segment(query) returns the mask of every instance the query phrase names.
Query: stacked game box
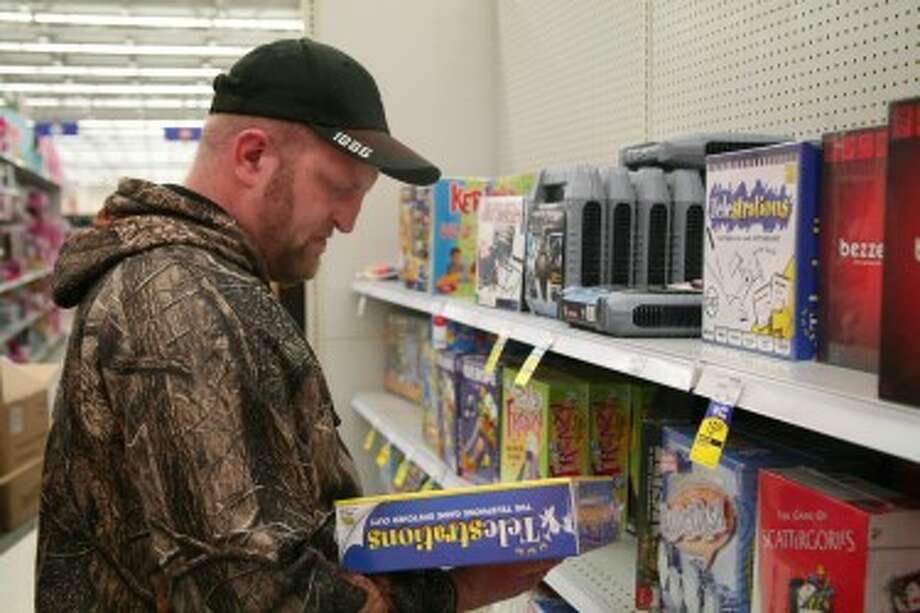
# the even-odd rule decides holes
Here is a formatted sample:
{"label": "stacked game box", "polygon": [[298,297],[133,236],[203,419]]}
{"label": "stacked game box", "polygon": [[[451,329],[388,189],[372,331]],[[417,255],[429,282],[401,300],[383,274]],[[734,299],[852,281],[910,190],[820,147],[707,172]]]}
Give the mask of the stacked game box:
{"label": "stacked game box", "polygon": [[515,385],[519,367],[506,365],[503,371],[500,474],[503,482],[518,481],[551,477],[584,475],[588,474],[588,386],[583,382],[545,367],[539,368],[524,386]]}
{"label": "stacked game box", "polygon": [[422,353],[425,347],[430,345],[430,326],[428,317],[393,310],[386,315],[384,335],[386,352],[385,357],[384,388],[415,403],[422,402],[424,377],[421,368]]}
{"label": "stacked game box", "polygon": [[478,223],[477,274],[477,288],[476,293],[479,304],[516,311],[522,310],[523,304],[525,240],[524,227],[524,198],[520,196],[486,196],[480,203]]}
{"label": "stacked game box", "polygon": [[460,359],[461,376],[458,393],[457,443],[456,448],[459,475],[470,482],[477,484],[486,484],[498,481],[500,456],[499,445],[501,402],[501,368],[500,364],[491,374],[485,371],[486,355],[469,354]]}
{"label": "stacked game box", "polygon": [[439,181],[433,186],[434,210],[432,262],[433,293],[462,297],[474,298],[476,284],[477,221],[479,203],[488,186],[487,179],[463,178],[446,178]]}
{"label": "stacked game box", "polygon": [[784,144],[707,157],[707,182],[703,325],[703,338],[708,341],[792,359],[811,359],[816,351],[817,288],[817,213],[820,191],[820,148],[805,142]]}
{"label": "stacked game box", "polygon": [[581,554],[614,541],[619,534],[619,518],[609,478],[558,479],[336,501],[336,536],[342,565],[349,570],[365,574],[424,568],[436,568],[557,559]]}
{"label": "stacked game box", "polygon": [[459,388],[461,379],[460,372],[460,359],[465,354],[454,350],[439,350],[436,354],[436,374],[438,390],[438,420],[441,457],[449,466],[453,474],[458,474],[457,453],[457,433]]}
{"label": "stacked game box", "polygon": [[884,225],[885,178],[888,141],[887,128],[881,127],[825,135],[823,141],[824,164],[822,174],[821,239],[820,265],[821,277],[818,358],[828,363],[870,371],[877,371],[880,326]]}
{"label": "stacked game box", "polygon": [[879,394],[882,398],[920,406],[920,344],[914,341],[918,330],[917,306],[920,295],[920,164],[920,97],[894,103],[890,106],[888,165],[885,217],[885,262],[883,276],[882,325],[879,370]]}
{"label": "stacked game box", "polygon": [[432,238],[433,194],[431,187],[403,186],[400,192],[399,224],[400,259],[399,270],[400,278],[407,288],[428,292],[431,287],[431,258]]}
{"label": "stacked game box", "polygon": [[733,433],[724,450],[718,468],[710,469],[691,462],[689,456],[695,436],[695,428],[667,426],[663,431],[663,450],[660,464],[662,482],[659,506],[661,538],[658,545],[658,570],[663,609],[670,612],[697,611],[722,611],[745,612],[750,611],[758,493],[758,471],[763,468],[787,466],[797,462],[799,458],[772,450]]}
{"label": "stacked game box", "polygon": [[920,610],[920,503],[853,477],[826,474],[804,466],[761,471],[760,478],[758,545],[758,579],[761,610],[770,613],[802,613],[816,611],[867,611],[891,613]]}

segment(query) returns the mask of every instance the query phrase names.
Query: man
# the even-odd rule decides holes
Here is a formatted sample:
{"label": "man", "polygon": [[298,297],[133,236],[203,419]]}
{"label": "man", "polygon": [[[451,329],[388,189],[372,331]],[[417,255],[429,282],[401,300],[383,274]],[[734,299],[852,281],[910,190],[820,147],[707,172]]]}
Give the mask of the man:
{"label": "man", "polygon": [[303,39],[279,41],[253,50],[214,82],[215,94],[198,152],[184,186],[161,186],[134,179],[123,179],[89,230],[74,236],[64,247],[54,272],[54,297],[61,306],[78,307],[46,455],[40,519],[36,601],[38,611],[239,610],[348,611],[467,609],[512,596],[536,584],[550,566],[543,564],[404,573],[367,577],[348,572],[336,564],[333,500],[361,494],[353,465],[335,430],[339,422],[317,360],[298,329],[269,291],[268,280],[288,282],[312,277],[331,234],[352,231],[363,199],[381,171],[405,182],[428,184],[440,175],[436,168],[390,136],[374,79],[355,60],[330,47]]}

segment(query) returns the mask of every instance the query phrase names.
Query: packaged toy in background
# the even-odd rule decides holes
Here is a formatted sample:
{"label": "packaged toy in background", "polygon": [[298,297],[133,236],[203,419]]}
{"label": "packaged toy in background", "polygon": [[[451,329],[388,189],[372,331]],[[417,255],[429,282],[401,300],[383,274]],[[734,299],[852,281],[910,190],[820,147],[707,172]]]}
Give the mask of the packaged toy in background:
{"label": "packaged toy in background", "polygon": [[488,189],[488,194],[495,196],[530,196],[537,178],[536,174],[532,173],[521,173],[514,175],[507,175],[495,178],[491,182]]}
{"label": "packaged toy in background", "polygon": [[729,438],[717,469],[710,469],[690,461],[689,456],[696,432],[695,428],[666,426],[663,431],[663,450],[660,465],[662,476],[661,497],[659,504],[661,537],[658,544],[658,570],[663,608],[670,612],[695,611],[730,611],[745,612],[750,610],[755,539],[759,468],[787,466],[801,459],[750,442],[736,433]]}
{"label": "packaged toy in background", "polygon": [[476,484],[486,484],[498,481],[500,455],[499,451],[501,392],[501,368],[500,364],[490,375],[485,372],[486,355],[469,354],[460,358],[461,376],[458,395],[457,452],[457,463],[460,476]]}
{"label": "packaged toy in background", "polygon": [[477,285],[476,293],[479,304],[516,311],[522,310],[523,302],[523,274],[525,250],[524,217],[524,198],[520,196],[487,196],[482,199],[478,212]]}
{"label": "packaged toy in background", "polygon": [[431,287],[431,262],[433,215],[433,196],[431,187],[403,186],[400,193],[400,215],[399,230],[400,252],[400,277],[407,288],[428,292]]}
{"label": "packaged toy in background", "polygon": [[543,582],[529,593],[527,613],[577,613],[577,609],[573,607],[563,598],[549,588]]}
{"label": "packaged toy in background", "polygon": [[588,474],[588,386],[583,382],[545,367],[539,368],[524,387],[513,384],[520,368],[514,365],[506,365],[503,370],[500,473],[503,482]]}
{"label": "packaged toy in background", "polygon": [[609,478],[559,479],[347,500],[336,501],[336,534],[342,565],[355,572],[367,574],[411,569],[461,566],[555,559],[578,555],[615,541],[619,530],[619,518]]}
{"label": "packaged toy in background", "polygon": [[752,150],[710,156],[707,160],[707,186],[703,326],[703,338],[709,341],[791,359],[810,359],[816,351],[817,282],[817,212],[820,182],[820,149],[808,143],[791,143]]}
{"label": "packaged toy in background", "polygon": [[526,205],[527,211],[526,228],[526,258],[524,270],[525,298],[528,309],[537,314],[556,318],[558,310],[558,296],[565,286],[566,244],[566,206],[564,189],[558,184],[549,182],[553,178],[543,170]]}
{"label": "packaged toy in background", "polygon": [[630,173],[637,198],[636,228],[633,245],[633,263],[634,269],[633,280],[636,286],[643,288],[651,286],[665,286],[669,281],[669,274],[671,247],[671,214],[672,208],[671,197],[664,172],[659,168],[647,167]]}
{"label": "packaged toy in background", "polygon": [[705,187],[699,170],[678,169],[665,174],[672,201],[672,217],[670,243],[670,283],[683,283],[703,280],[703,252]]}
{"label": "packaged toy in background", "polygon": [[886,126],[824,135],[823,149],[820,268],[821,272],[818,358],[828,363],[870,371],[877,371],[881,307],[886,162],[888,143]]}
{"label": "packaged toy in background", "polygon": [[831,475],[800,466],[791,468],[764,470],[760,474],[758,545],[758,574],[761,610],[772,613],[797,613],[809,611],[865,611],[895,613],[920,610],[920,502],[906,500],[900,495],[847,475]]}
{"label": "packaged toy in background", "polygon": [[480,199],[485,194],[488,183],[487,179],[464,178],[446,178],[439,181],[433,186],[434,202],[434,215],[432,264],[434,293],[474,298],[476,286],[477,214]]}
{"label": "packaged toy in background", "polygon": [[592,475],[613,477],[616,499],[623,509],[627,507],[628,489],[628,463],[629,451],[632,383],[609,372],[604,378],[596,377],[587,377],[589,386],[589,449],[590,471]]}
{"label": "packaged toy in background", "polygon": [[450,350],[437,350],[436,355],[436,372],[438,391],[438,406],[439,448],[442,452],[441,458],[447,463],[453,474],[458,474],[457,451],[457,434],[459,390],[461,377],[460,359],[464,353]]}
{"label": "packaged toy in background", "polygon": [[430,340],[422,345],[420,355],[420,364],[419,369],[422,386],[422,436],[425,441],[440,457],[443,453],[439,427],[438,414],[439,399],[438,392],[438,382],[436,370],[436,352]]}
{"label": "packaged toy in background", "polygon": [[384,336],[386,348],[385,361],[384,384],[385,389],[417,403],[421,402],[423,383],[420,368],[420,358],[424,346],[430,344],[430,326],[428,317],[393,310],[386,314]]}
{"label": "packaged toy in background", "polygon": [[638,214],[636,193],[628,170],[622,167],[616,167],[605,170],[602,175],[609,214],[606,235],[608,243],[607,251],[609,259],[608,273],[606,282],[614,286],[628,287],[633,285],[635,272],[633,247],[635,239],[637,218]]}
{"label": "packaged toy in background", "polygon": [[920,406],[920,344],[906,339],[915,339],[920,328],[917,316],[917,305],[920,301],[920,172],[920,97],[893,103],[890,107],[887,188],[885,211],[885,262],[883,276],[882,324],[879,371],[879,395],[886,399]]}

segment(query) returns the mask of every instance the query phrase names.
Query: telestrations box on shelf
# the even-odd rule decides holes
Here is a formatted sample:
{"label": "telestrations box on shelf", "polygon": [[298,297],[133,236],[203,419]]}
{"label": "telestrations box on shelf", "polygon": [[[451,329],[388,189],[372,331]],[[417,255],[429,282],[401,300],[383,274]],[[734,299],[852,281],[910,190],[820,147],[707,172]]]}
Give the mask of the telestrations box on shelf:
{"label": "telestrations box on shelf", "polygon": [[887,189],[885,211],[885,258],[883,278],[882,321],[879,370],[879,395],[886,399],[920,406],[920,345],[915,340],[920,329],[920,321],[917,316],[917,306],[920,301],[920,171],[920,98],[892,103],[890,107]]}
{"label": "telestrations box on shelf", "polygon": [[703,326],[703,338],[708,341],[791,359],[811,359],[816,352],[817,303],[817,215],[820,187],[820,148],[803,141],[707,157],[707,183]]}
{"label": "telestrations box on shelf", "polygon": [[820,269],[821,275],[818,359],[832,364],[877,372],[881,308],[886,159],[888,143],[886,126],[824,135],[823,143],[824,162],[822,174],[821,237]]}
{"label": "telestrations box on shelf", "polygon": [[464,566],[564,558],[581,554],[614,541],[619,533],[619,512],[613,496],[612,481],[607,478],[549,479],[548,480],[336,501],[336,532],[341,563],[348,569],[360,573],[377,573],[411,569]]}
{"label": "telestrations box on shelf", "polygon": [[809,611],[863,611],[875,613],[896,613],[920,610],[920,504],[856,478],[845,475],[830,475],[805,467],[763,470],[760,477],[758,544],[758,571],[760,599],[764,613],[797,613]]}

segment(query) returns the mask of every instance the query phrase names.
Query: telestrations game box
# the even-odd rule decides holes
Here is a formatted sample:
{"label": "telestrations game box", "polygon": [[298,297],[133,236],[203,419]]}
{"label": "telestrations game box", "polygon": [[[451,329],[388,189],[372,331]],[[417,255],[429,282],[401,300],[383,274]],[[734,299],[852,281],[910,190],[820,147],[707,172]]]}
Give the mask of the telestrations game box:
{"label": "telestrations game box", "polygon": [[336,501],[336,533],[341,563],[350,570],[367,574],[412,569],[464,566],[564,558],[581,554],[614,541],[619,533],[619,510],[614,500],[611,480],[607,478],[550,479],[548,480]]}
{"label": "telestrations game box", "polygon": [[888,146],[887,127],[879,127],[824,135],[823,143],[820,269],[821,273],[818,357],[822,361],[841,366],[871,371],[877,371],[881,308],[886,160]]}
{"label": "telestrations game box", "polygon": [[892,103],[890,107],[887,193],[885,213],[885,257],[882,308],[882,324],[879,371],[879,394],[882,398],[920,406],[920,345],[915,340],[920,332],[920,322],[917,312],[920,301],[920,171],[920,98]]}
{"label": "telestrations game box", "polygon": [[703,325],[703,338],[708,341],[791,359],[809,359],[815,356],[816,346],[818,276],[816,268],[818,253],[817,220],[820,186],[820,148],[802,141],[707,157],[707,182]]}
{"label": "telestrations game box", "polygon": [[828,475],[806,467],[763,470],[760,475],[758,546],[758,572],[761,609],[764,613],[846,612],[897,613],[920,610],[920,508],[916,501],[908,502],[901,496],[848,475]]}

